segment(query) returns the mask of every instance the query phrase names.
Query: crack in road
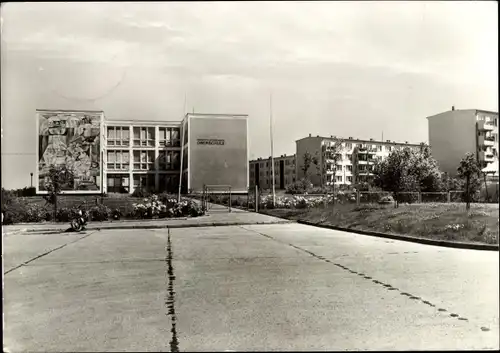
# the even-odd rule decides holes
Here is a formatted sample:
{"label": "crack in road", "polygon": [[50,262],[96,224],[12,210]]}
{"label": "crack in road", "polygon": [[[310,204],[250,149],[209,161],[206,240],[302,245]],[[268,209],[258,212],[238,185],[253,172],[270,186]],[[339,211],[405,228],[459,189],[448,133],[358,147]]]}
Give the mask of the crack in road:
{"label": "crack in road", "polygon": [[14,267],[4,272],[4,276],[5,275],[11,272],[24,266],[26,266],[30,263],[38,259],[48,255],[67,246],[68,245],[73,244],[88,237],[93,234],[97,232],[98,231],[94,231],[86,235],[71,242],[66,243],[60,246],[50,250],[35,257],[26,261],[21,264]]}
{"label": "crack in road", "polygon": [[172,335],[170,343],[170,352],[179,352],[179,342],[178,342],[176,326],[177,320],[175,310],[175,299],[174,282],[175,278],[173,264],[173,251],[171,241],[171,233],[169,228],[168,233],[166,252],[167,277],[167,289],[168,287],[165,303],[167,307],[167,315],[171,317],[172,326],[171,327],[171,333]]}
{"label": "crack in road", "polygon": [[[363,273],[360,273],[348,267],[341,264],[332,262],[332,261],[303,248],[297,246],[292,244],[281,241],[269,235],[250,229],[240,226],[240,228],[253,232],[277,242],[291,247],[306,253],[318,259],[334,265],[348,272],[359,276],[365,279],[370,280],[374,283],[380,285],[387,290],[395,291],[399,291],[402,296],[407,296],[411,300],[415,300],[432,307],[437,307],[430,302],[419,297],[406,292],[402,292],[399,288],[394,287],[391,285],[375,279]],[[449,316],[456,319],[469,322],[467,318],[461,316],[455,313],[450,313]],[[438,308],[437,311],[443,313],[449,310],[442,308]],[[490,331],[490,329],[484,326],[480,328],[484,332]],[[411,252],[403,252],[406,253],[413,253]]]}

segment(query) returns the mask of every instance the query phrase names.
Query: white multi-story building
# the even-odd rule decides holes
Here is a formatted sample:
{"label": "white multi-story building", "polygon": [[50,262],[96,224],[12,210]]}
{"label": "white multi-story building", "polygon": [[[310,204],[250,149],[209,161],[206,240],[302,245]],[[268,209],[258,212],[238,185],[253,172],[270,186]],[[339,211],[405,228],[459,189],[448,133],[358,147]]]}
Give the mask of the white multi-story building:
{"label": "white multi-story building", "polygon": [[123,121],[109,120],[105,121],[104,174],[108,193],[130,193],[138,187],[151,190],[163,190],[176,193],[179,183],[181,147],[180,128],[179,121],[169,122]]}
{"label": "white multi-story building", "polygon": [[[396,149],[408,148],[420,150],[425,144],[411,144],[407,142],[399,143],[388,140],[384,141],[353,139],[352,137],[346,138],[313,136],[309,136],[296,141],[296,155],[297,163],[296,174],[298,179],[304,178],[304,155],[308,153],[317,160],[317,164],[312,163],[309,168],[308,172],[311,182],[316,186],[326,186],[336,184],[354,185],[371,180],[373,167],[376,160],[386,158],[390,152]],[[334,163],[335,159],[331,157],[333,152],[339,154],[337,164]]]}
{"label": "white multi-story building", "polygon": [[482,168],[486,168],[492,170],[498,170],[498,112],[494,112],[476,109],[459,110],[452,107],[451,111],[447,111],[439,114],[428,117],[429,139],[433,156],[439,164],[440,170],[455,176],[461,159],[468,153],[474,153]]}

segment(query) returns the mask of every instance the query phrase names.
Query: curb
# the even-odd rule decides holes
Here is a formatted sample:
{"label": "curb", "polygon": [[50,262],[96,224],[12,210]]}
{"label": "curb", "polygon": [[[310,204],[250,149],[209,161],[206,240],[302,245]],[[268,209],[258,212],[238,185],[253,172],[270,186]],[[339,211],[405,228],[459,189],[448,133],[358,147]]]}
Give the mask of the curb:
{"label": "curb", "polygon": [[441,240],[437,240],[408,236],[375,232],[355,229],[346,228],[335,226],[318,224],[307,221],[297,220],[297,223],[305,225],[347,232],[352,233],[397,240],[417,243],[429,245],[453,248],[476,250],[499,251],[499,245],[470,243],[445,241]]}
{"label": "curb", "polygon": [[[286,224],[290,223],[294,223],[294,221],[286,220],[275,222],[225,222],[227,223],[219,222],[211,222],[196,224],[176,224],[170,225],[166,224],[162,225],[120,225],[105,227],[89,227],[85,230],[91,231],[94,230],[98,231],[105,230],[130,229],[173,229],[188,228],[211,227],[234,226],[247,225]],[[18,232],[37,233],[50,232],[59,231],[64,232],[69,228],[46,228],[42,229],[24,229]]]}

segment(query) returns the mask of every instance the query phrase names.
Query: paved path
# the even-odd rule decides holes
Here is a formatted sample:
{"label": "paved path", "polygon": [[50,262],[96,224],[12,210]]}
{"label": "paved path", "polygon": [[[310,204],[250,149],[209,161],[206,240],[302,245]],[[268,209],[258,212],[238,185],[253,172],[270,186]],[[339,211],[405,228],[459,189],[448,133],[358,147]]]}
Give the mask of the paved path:
{"label": "paved path", "polygon": [[[126,220],[99,222],[89,222],[87,230],[127,228],[158,228],[196,226],[229,225],[240,224],[238,225],[251,224],[271,224],[290,223],[292,222],[271,216],[234,208],[229,213],[227,207],[219,205],[212,204],[207,215],[199,217],[187,218],[178,218],[151,220]],[[46,222],[44,223],[28,223],[5,226],[3,230],[6,235],[16,234],[27,231],[55,231],[59,232],[67,230],[70,226],[69,223],[60,223]]]}
{"label": "paved path", "polygon": [[4,238],[5,273],[5,320],[4,345],[10,352],[127,351],[322,350],[499,349],[499,256],[497,252],[451,249],[389,240],[293,224],[149,230],[110,230],[72,234],[21,234]]}

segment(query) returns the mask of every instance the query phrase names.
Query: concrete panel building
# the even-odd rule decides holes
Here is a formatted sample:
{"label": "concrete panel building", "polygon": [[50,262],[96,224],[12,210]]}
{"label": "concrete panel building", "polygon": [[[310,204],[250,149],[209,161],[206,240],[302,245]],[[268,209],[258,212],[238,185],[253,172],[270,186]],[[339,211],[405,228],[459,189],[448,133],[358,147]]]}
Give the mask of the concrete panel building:
{"label": "concrete panel building", "polygon": [[182,185],[183,191],[202,192],[204,185],[218,187],[221,191],[230,186],[232,193],[247,192],[249,184],[248,161],[248,115],[208,114],[187,114],[182,123],[184,131],[183,159],[182,168],[183,172]]}
{"label": "concrete panel building", "polygon": [[460,161],[466,153],[473,152],[480,163],[482,168],[498,169],[498,112],[494,112],[476,109],[458,110],[453,107],[450,111],[445,112],[427,117],[428,122],[429,140],[433,156],[439,164],[440,170],[451,175],[456,175]]}
{"label": "concrete panel building", "polygon": [[[346,139],[333,136],[328,137],[318,136],[312,137],[310,133],[309,136],[296,141],[296,175],[298,180],[305,176],[303,169],[304,163],[304,156],[307,152],[319,162],[310,166],[309,173],[310,179],[314,186],[328,186],[333,184],[338,185],[342,184],[349,185],[355,185],[359,183],[371,181],[372,176],[371,171],[376,160],[386,158],[390,152],[396,149],[408,148],[419,150],[424,146],[423,143],[419,144],[411,144],[407,142],[402,143],[388,140],[384,141],[354,139],[350,137]],[[334,166],[334,160],[330,157],[333,152],[340,154],[338,163]],[[339,151],[332,151],[337,142],[340,142],[341,147]]]}
{"label": "concrete panel building", "polygon": [[[275,189],[280,190],[286,189],[286,187],[296,181],[296,160],[295,155],[286,155],[286,154],[274,158],[275,168]],[[250,172],[250,186],[253,187],[256,185],[263,189],[272,189],[272,162],[271,157],[265,159],[259,158],[249,162]]]}

